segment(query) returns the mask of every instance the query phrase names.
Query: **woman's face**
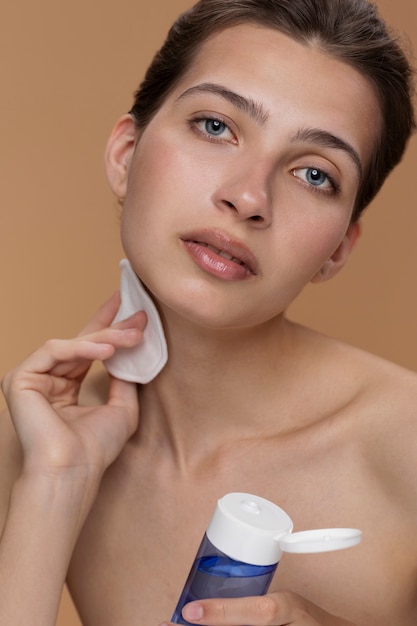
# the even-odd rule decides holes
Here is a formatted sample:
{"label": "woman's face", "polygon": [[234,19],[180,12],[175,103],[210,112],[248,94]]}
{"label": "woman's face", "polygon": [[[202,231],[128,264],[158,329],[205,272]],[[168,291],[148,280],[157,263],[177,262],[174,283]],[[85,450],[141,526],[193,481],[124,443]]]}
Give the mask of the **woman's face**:
{"label": "woman's face", "polygon": [[118,124],[109,143],[107,165],[109,178],[114,192],[123,197],[122,238],[125,251],[135,270],[169,315],[171,309],[193,321],[214,328],[246,327],[266,321],[283,312],[309,281],[329,278],[343,266],[359,230],[349,224],[360,180],[381,124],[377,98],[369,82],[359,72],[312,47],[302,45],[276,31],[252,25],[240,25],[218,33],[202,46],[192,66],[135,143],[133,122],[127,117]]}

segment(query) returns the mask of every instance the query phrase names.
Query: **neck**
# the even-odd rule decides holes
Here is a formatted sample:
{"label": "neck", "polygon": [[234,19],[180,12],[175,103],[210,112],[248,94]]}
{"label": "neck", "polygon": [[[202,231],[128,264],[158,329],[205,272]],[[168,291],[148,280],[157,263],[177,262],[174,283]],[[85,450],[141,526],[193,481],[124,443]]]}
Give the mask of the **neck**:
{"label": "neck", "polygon": [[299,374],[301,347],[298,337],[302,330],[282,316],[255,328],[235,330],[215,330],[198,328],[183,321],[175,323],[171,320],[164,320],[168,344],[169,361],[157,379],[141,390],[141,423],[145,432],[159,432],[158,437],[166,438],[172,448],[191,451],[202,446],[214,448],[240,437],[247,440],[262,436],[262,432],[271,432],[271,416],[274,416],[273,429],[288,429],[293,412],[290,408],[293,400],[298,397]]}

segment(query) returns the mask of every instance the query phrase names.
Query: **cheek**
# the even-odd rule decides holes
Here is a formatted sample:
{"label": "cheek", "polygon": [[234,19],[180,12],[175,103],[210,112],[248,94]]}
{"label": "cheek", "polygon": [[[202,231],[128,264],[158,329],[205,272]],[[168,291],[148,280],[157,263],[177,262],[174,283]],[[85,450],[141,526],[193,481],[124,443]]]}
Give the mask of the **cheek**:
{"label": "cheek", "polygon": [[161,142],[151,142],[143,140],[144,143],[139,143],[132,161],[128,183],[127,196],[131,196],[135,200],[143,198],[147,201],[152,198],[153,194],[163,192],[166,188],[166,180],[169,179],[173,167],[175,167],[175,158],[171,151],[168,150],[166,145]]}
{"label": "cheek", "polygon": [[165,133],[150,133],[148,137],[145,133],[138,143],[132,162],[129,180],[129,185],[135,194],[164,194],[169,196],[186,188],[192,181],[196,166],[196,155],[186,150],[174,137],[170,137],[169,130]]}
{"label": "cheek", "polygon": [[349,220],[338,215],[334,216],[332,215],[326,219],[310,220],[300,225],[292,231],[292,235],[286,242],[286,246],[287,256],[290,260],[290,273],[294,272],[302,282],[306,283],[310,281],[330,258],[337,249],[343,240],[349,225]]}
{"label": "cheek", "polygon": [[137,146],[132,159],[122,217],[122,236],[128,239],[132,231],[153,232],[162,226],[172,226],[174,233],[177,225],[206,214],[212,192],[218,178],[219,167],[218,160],[214,163],[202,158],[198,152],[189,150],[167,132],[165,133],[144,133]]}
{"label": "cheek", "polygon": [[193,182],[191,156],[160,135],[149,137],[145,134],[139,142],[132,159],[127,188],[121,219],[121,238],[123,247],[128,258],[133,261],[137,270],[145,271],[143,260],[154,258],[155,249],[162,258],[169,237],[175,237],[179,225],[183,220],[188,207],[196,206],[195,195],[197,191]]}
{"label": "cheek", "polygon": [[127,188],[122,215],[122,235],[128,237],[132,228],[135,232],[138,228],[142,232],[152,227],[152,223],[159,219],[166,221],[166,210],[168,201],[173,199],[174,194],[182,184],[178,181],[178,177],[173,170],[175,166],[175,159],[162,143],[151,142],[143,138],[138,145],[131,163]]}

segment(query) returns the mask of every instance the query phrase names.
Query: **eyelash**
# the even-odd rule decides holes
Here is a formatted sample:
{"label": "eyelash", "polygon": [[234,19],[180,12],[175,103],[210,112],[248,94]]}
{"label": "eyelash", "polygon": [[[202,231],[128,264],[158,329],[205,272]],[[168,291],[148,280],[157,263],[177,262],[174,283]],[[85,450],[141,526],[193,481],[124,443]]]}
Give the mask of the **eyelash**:
{"label": "eyelash", "polygon": [[[228,143],[230,140],[223,139],[223,132],[220,136],[213,135],[202,129],[200,125],[209,121],[217,122],[224,127],[224,131],[228,130],[233,137],[232,143],[237,144],[237,140],[229,125],[219,116],[206,114],[191,118],[188,122],[190,128],[200,136],[209,141],[216,143]],[[313,192],[321,194],[334,195],[340,192],[340,188],[332,176],[325,171],[315,166],[295,168],[291,171],[294,177],[298,178],[295,173],[300,170],[315,170],[325,176],[330,185],[331,189],[316,186],[305,181],[301,181]]]}
{"label": "eyelash", "polygon": [[300,167],[292,169],[291,173],[294,177],[299,178],[296,174],[297,171],[310,170],[318,172],[326,178],[330,185],[330,188],[326,188],[314,185],[302,179],[302,181],[311,191],[322,194],[334,195],[340,192],[340,188],[332,176],[328,174],[325,170],[314,166],[309,166],[305,167]]}
{"label": "eyelash", "polygon": [[[202,137],[210,141],[217,143],[231,142],[232,143],[237,144],[237,140],[233,132],[230,127],[220,116],[211,115],[207,115],[207,114],[192,118],[188,122],[191,129]],[[224,139],[223,134],[218,136],[212,135],[203,129],[199,126],[204,122],[209,122],[207,121],[217,122],[224,127],[224,131],[228,130],[234,139]]]}

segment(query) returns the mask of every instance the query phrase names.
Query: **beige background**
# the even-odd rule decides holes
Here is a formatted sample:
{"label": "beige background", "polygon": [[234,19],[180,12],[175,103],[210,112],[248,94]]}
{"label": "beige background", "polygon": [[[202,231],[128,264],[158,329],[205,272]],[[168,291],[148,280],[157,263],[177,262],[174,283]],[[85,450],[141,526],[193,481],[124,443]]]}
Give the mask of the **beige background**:
{"label": "beige background", "polygon": [[[1,221],[0,240],[1,328],[0,375],[49,336],[72,336],[118,284],[118,261],[122,254],[118,241],[118,211],[104,180],[101,154],[114,121],[130,107],[132,93],[173,18],[191,3],[187,0],[105,0],[101,2],[49,0],[3,3],[0,24],[0,63],[1,91],[0,140]],[[309,287],[292,309],[292,317],[413,369],[417,369],[416,324],[417,213],[415,201],[417,142],[413,139],[403,165],[393,175],[363,220],[364,232],[359,245],[346,269],[330,284]],[[417,50],[417,6],[414,0],[378,0],[379,8],[393,26],[406,32]],[[59,626],[78,626],[79,622],[65,593]]]}

